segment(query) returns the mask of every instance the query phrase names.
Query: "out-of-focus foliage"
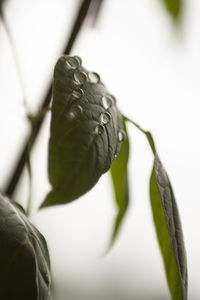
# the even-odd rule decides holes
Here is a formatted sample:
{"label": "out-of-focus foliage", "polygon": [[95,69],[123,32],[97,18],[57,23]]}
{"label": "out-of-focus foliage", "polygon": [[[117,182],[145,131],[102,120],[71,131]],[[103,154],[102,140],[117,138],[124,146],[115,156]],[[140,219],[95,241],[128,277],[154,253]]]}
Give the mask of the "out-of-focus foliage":
{"label": "out-of-focus foliage", "polygon": [[167,10],[168,12],[175,21],[178,21],[180,17],[183,7],[183,0],[160,0],[164,3],[163,4]]}
{"label": "out-of-focus foliage", "polygon": [[50,284],[51,280],[50,271],[50,260],[46,242],[43,236],[27,218],[23,210],[19,205],[11,203],[7,198],[0,195],[0,273],[0,281],[1,285],[0,292],[0,299],[11,300],[23,300],[27,299],[32,300],[50,300]]}

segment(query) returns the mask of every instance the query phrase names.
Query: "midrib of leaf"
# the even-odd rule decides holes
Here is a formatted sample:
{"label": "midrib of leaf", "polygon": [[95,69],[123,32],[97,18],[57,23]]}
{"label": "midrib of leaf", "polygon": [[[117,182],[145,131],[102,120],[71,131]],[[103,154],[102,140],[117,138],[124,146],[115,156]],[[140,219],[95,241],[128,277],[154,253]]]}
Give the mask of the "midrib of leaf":
{"label": "midrib of leaf", "polygon": [[[73,176],[71,176],[71,180],[69,182],[69,186],[74,180],[74,176],[75,178],[77,174],[81,167],[81,166],[85,160],[91,147],[94,145],[94,140],[99,136],[95,136],[94,134],[93,138],[90,143],[89,143],[87,148],[83,156],[82,155],[82,159],[78,162],[80,163],[76,165],[78,166],[74,169]],[[59,184],[59,186],[63,186],[64,182],[63,180],[63,183]]]}

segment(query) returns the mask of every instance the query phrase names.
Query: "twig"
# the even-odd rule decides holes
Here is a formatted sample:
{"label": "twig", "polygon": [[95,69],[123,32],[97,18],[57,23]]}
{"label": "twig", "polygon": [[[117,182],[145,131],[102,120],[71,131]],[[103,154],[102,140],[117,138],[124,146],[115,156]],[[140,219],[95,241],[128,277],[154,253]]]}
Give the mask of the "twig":
{"label": "twig", "polygon": [[[27,162],[28,156],[28,151],[32,148],[37,137],[41,127],[44,120],[44,116],[43,115],[40,119],[35,122],[32,128],[30,135],[26,141],[25,140],[24,146],[18,160],[16,165],[4,190],[4,195],[5,193],[8,197],[12,197],[14,193],[25,166]],[[70,53],[76,38],[87,15],[88,10],[92,1],[93,0],[83,0],[81,5],[78,11],[77,17],[73,26],[71,34],[64,51],[65,55]],[[51,100],[52,90],[52,84],[50,84],[45,97],[42,103],[40,110],[45,110],[49,105]]]}
{"label": "twig", "polygon": [[21,76],[21,71],[18,57],[13,38],[12,34],[10,30],[9,25],[7,21],[6,16],[4,14],[3,9],[1,12],[1,16],[2,22],[4,27],[9,41],[10,47],[11,48],[14,61],[16,70],[18,76],[19,82],[21,88],[23,100],[25,104],[27,104],[26,102],[25,89],[22,74]]}

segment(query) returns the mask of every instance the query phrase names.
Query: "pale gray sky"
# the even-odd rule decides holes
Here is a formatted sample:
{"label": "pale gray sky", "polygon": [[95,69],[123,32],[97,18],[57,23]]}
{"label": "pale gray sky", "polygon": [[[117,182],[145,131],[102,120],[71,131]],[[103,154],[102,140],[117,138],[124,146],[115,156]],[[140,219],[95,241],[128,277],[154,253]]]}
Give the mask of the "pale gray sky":
{"label": "pale gray sky", "polygon": [[[170,19],[158,1],[150,0],[134,1],[106,0],[102,9],[102,13],[95,28],[85,26],[77,41],[72,53],[80,56],[85,67],[100,74],[103,81],[117,98],[121,111],[153,133],[160,156],[168,172],[173,186],[180,211],[188,256],[189,282],[189,300],[197,300],[200,296],[199,278],[200,274],[200,239],[198,231],[200,224],[200,183],[199,101],[200,95],[199,79],[200,75],[200,4],[198,0],[187,1],[183,27],[179,32],[175,32]],[[49,131],[49,118],[48,116],[32,155],[33,175],[33,208],[32,219],[45,236],[49,245],[52,262],[52,268],[57,286],[61,294],[66,288],[66,297],[60,295],[60,300],[98,299],[123,300],[169,299],[169,294],[153,226],[148,194],[148,182],[153,158],[144,136],[134,128],[129,127],[131,150],[129,171],[130,175],[130,191],[131,201],[130,208],[116,244],[106,257],[101,257],[108,244],[115,213],[109,174],[104,175],[96,186],[87,194],[71,204],[52,208],[37,212],[37,208],[44,198],[49,188],[47,177],[47,146]],[[28,106],[32,111],[36,110],[53,70],[54,65],[70,30],[78,1],[72,0],[49,1],[45,0],[9,0],[5,8],[5,13],[12,32],[18,54]],[[1,156],[0,154],[1,176],[0,186],[3,186],[19,150],[23,139],[28,131],[21,91],[6,33],[0,22],[0,91],[1,99],[0,122]],[[15,198],[23,204],[27,200],[27,179],[25,175]]]}

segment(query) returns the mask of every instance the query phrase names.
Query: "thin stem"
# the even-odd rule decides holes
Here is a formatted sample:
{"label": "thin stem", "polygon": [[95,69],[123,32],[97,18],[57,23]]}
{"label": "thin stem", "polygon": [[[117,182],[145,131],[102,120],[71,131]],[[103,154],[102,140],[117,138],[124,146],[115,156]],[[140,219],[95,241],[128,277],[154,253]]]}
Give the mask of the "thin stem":
{"label": "thin stem", "polygon": [[30,216],[31,211],[32,189],[32,173],[31,158],[31,152],[29,148],[28,153],[27,164],[27,168],[29,177],[29,189],[28,198],[26,211],[26,215],[29,216]]}
{"label": "thin stem", "polygon": [[139,125],[135,122],[128,118],[124,116],[123,115],[124,120],[129,122],[135,126],[137,128],[143,133],[144,133],[148,141],[152,151],[155,156],[156,151],[157,153],[155,146],[155,145],[151,132],[145,130]]}
{"label": "thin stem", "polygon": [[16,70],[18,76],[19,82],[21,88],[23,100],[25,104],[27,104],[26,102],[25,89],[23,80],[20,67],[17,51],[15,45],[11,31],[9,25],[3,12],[2,10],[1,15],[2,22],[4,26],[10,45],[10,49],[11,48],[14,61]]}
{"label": "thin stem", "polygon": [[[44,116],[42,116],[41,119],[35,121],[31,132],[29,136],[24,143],[22,150],[16,165],[12,173],[4,190],[4,192],[8,197],[12,197],[18,184],[20,178],[22,174],[24,168],[27,162],[28,157],[29,149],[32,149],[41,127],[44,120]],[[69,40],[64,50],[65,55],[70,53],[76,39],[85,19],[92,0],[83,0],[81,5],[78,11],[77,17],[74,23]],[[51,100],[52,92],[52,84],[50,83],[49,87],[42,103],[40,110],[45,110],[49,105]]]}

